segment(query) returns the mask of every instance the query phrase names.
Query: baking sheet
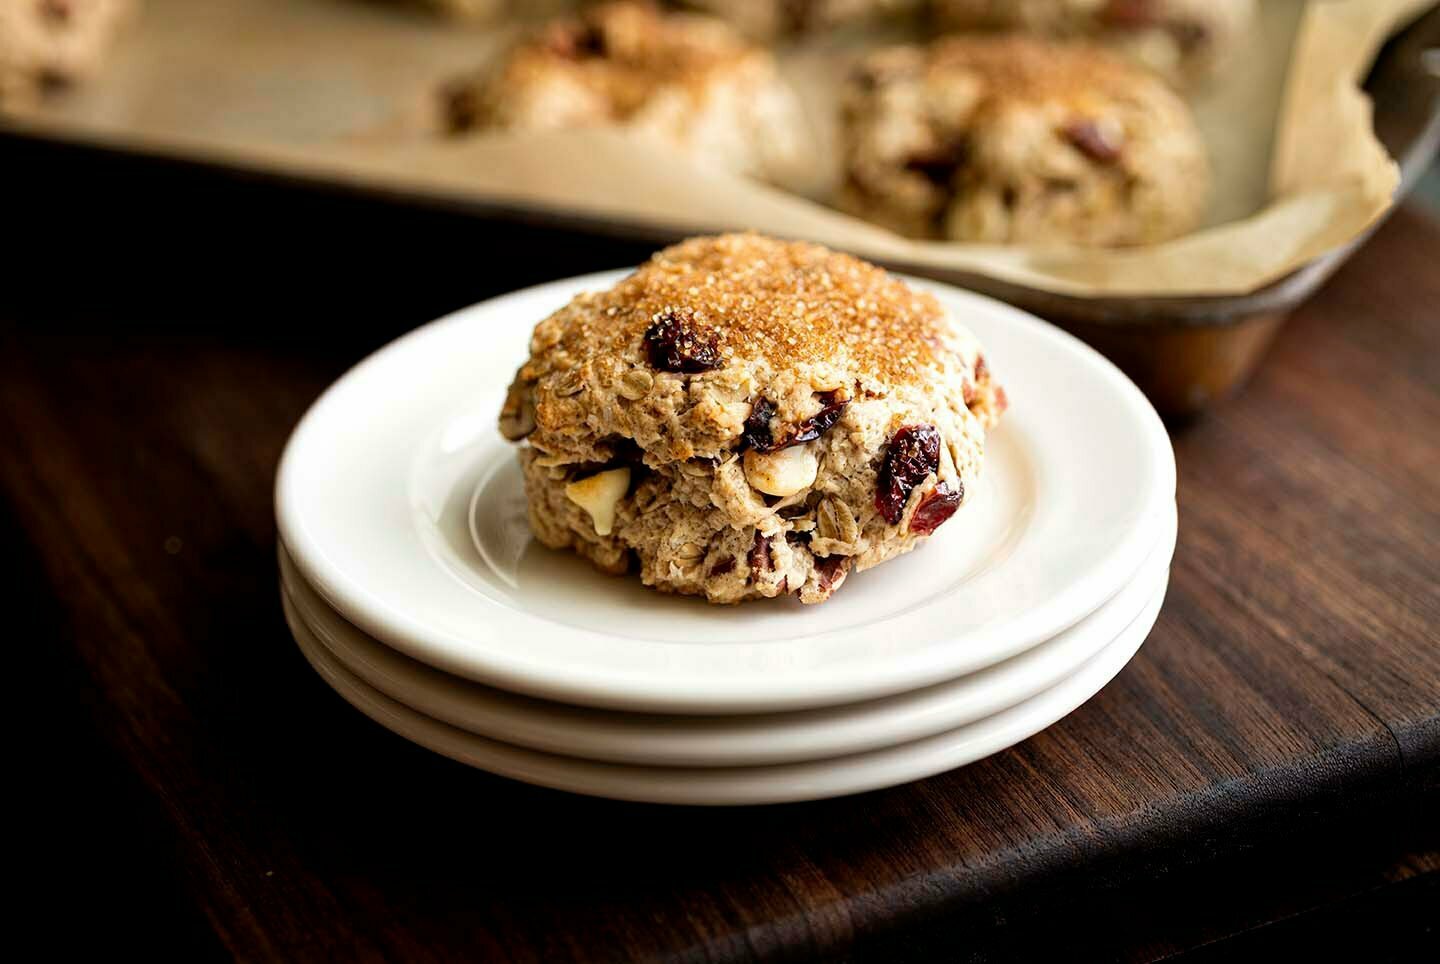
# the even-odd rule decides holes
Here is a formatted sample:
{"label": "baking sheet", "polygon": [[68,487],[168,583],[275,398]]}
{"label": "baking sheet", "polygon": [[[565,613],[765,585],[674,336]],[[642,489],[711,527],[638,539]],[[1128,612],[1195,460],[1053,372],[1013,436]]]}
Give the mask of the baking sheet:
{"label": "baking sheet", "polygon": [[680,153],[612,130],[447,139],[433,136],[428,108],[435,85],[492,57],[513,30],[457,27],[401,7],[360,0],[149,0],[143,16],[99,81],[6,122],[50,135],[440,198],[475,200],[649,225],[681,234],[738,227],[817,240],[871,257],[930,269],[968,271],[1044,290],[1077,295],[1244,294],[1357,237],[1385,211],[1398,183],[1398,171],[1371,131],[1369,104],[1358,85],[1384,37],[1432,4],[1431,0],[1265,0],[1259,28],[1229,72],[1191,97],[1216,170],[1216,192],[1203,228],[1188,237],[1141,248],[1107,250],[911,241],[833,210],[820,203],[834,177],[833,81],[864,48],[858,37],[842,35],[784,51],[781,64],[808,106],[818,163],[809,180],[790,192],[705,167]]}

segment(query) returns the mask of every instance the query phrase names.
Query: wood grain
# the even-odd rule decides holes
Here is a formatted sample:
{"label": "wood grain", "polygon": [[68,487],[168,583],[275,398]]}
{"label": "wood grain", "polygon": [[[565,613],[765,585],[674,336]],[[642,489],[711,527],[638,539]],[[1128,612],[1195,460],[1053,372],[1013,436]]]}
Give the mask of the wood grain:
{"label": "wood grain", "polygon": [[[1025,956],[1058,946],[1073,955],[1136,959],[1322,941],[1327,919],[1378,922],[1372,940],[1420,941],[1440,855],[1432,818],[1440,770],[1440,275],[1440,228],[1403,211],[1282,331],[1265,368],[1244,395],[1207,418],[1175,429],[1182,527],[1170,595],[1150,642],[1111,686],[1063,722],[1003,754],[924,782],[844,800],[734,811],[648,807],[577,798],[496,779],[423,752],[357,715],[312,674],[288,637],[278,610],[270,484],[285,436],[316,393],[370,349],[445,309],[533,280],[635,260],[635,248],[529,232],[202,177],[159,177],[120,166],[90,180],[62,211],[41,191],[18,211],[36,253],[0,290],[0,519],[21,569],[18,624],[35,643],[36,689],[56,723],[35,754],[66,753],[83,765],[36,790],[37,817],[66,856],[45,879],[115,901],[114,926],[198,957],[534,961],[957,960]],[[84,217],[97,258],[77,279],[68,227]],[[27,169],[55,178],[80,163],[52,152]],[[154,231],[143,249],[130,233],[140,223]]]}

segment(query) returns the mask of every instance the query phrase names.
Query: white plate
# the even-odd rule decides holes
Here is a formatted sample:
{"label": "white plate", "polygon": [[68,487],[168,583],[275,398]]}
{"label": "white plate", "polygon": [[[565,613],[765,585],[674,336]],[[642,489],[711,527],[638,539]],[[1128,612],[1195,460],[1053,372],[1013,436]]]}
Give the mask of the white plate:
{"label": "white plate", "polygon": [[895,747],[819,761],[752,767],[704,768],[651,767],[584,760],[519,747],[478,736],[420,714],[374,689],[344,668],[314,636],[282,595],[286,616],[304,654],[318,672],[342,697],[380,724],[415,743],[469,765],[513,779],[572,792],[632,801],[700,805],[735,805],[779,803],[839,796],[901,784],[950,770],[1006,748],[1042,730],[1083,704],[1123,668],[1151,630],[1164,597],[1163,586],[1131,626],[1076,672],[1057,685],[1013,707],[953,730]]}
{"label": "white plate", "polygon": [[[1114,366],[1078,340],[1011,307],[945,286],[927,284],[979,337],[1013,404],[990,441],[984,475],[968,506],[917,552],[851,577],[830,602],[806,608],[791,599],[725,608],[647,590],[635,579],[603,579],[576,557],[544,550],[528,537],[514,451],[494,430],[495,417],[533,325],[578,292],[613,284],[620,272],[548,284],[474,306],[403,337],[347,373],[320,398],[297,427],[282,458],[276,493],[279,529],[307,583],[363,631],[423,662],[495,687],[565,702],[635,711],[745,713],[834,705],[908,691],[991,665],[1052,637],[1097,608],[1134,577],[1173,505],[1176,472],[1169,440],[1150,404]],[[479,550],[470,534],[472,497]]]}
{"label": "white plate", "polygon": [[326,604],[297,575],[281,547],[283,587],[302,622],[345,668],[376,690],[423,714],[473,733],[524,747],[595,760],[665,766],[748,766],[821,759],[891,746],[943,732],[1013,706],[1068,677],[1133,623],[1164,583],[1175,544],[1175,526],[1173,520],[1135,579],[1102,607],[1056,637],[1006,661],[954,680],[876,701],[791,713],[733,716],[662,716],[589,709],[524,697],[445,674],[413,660],[360,632]]}

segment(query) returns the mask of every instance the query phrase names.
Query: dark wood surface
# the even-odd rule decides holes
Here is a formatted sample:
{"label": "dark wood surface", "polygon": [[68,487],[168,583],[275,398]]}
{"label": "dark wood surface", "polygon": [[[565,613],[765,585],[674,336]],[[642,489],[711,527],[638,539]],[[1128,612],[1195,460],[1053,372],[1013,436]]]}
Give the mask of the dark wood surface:
{"label": "dark wood surface", "polygon": [[23,878],[39,902],[86,910],[47,939],[199,958],[460,960],[990,960],[1066,954],[1070,959],[1360,954],[1368,959],[1423,959],[1435,953],[1440,854],[1440,318],[1440,226],[1403,209],[1287,326],[1255,382],[1234,402],[1174,431],[1180,474],[1180,538],[1170,593],[1155,632],[1130,666],[1096,698],[1050,730],[984,762],[916,784],[837,801],[740,810],[672,809],[591,800],[509,783],[426,753],[365,720],[326,688],[301,659],[280,620],[270,482],[287,433],[318,391],[372,348],[446,309],[535,280],[635,261],[643,252],[611,242],[587,242],[147,167],[88,166],[80,156],[8,144],[11,236],[26,239],[0,284],[0,517],[14,565],[16,691],[36,705],[19,745],[27,834],[43,853]]}

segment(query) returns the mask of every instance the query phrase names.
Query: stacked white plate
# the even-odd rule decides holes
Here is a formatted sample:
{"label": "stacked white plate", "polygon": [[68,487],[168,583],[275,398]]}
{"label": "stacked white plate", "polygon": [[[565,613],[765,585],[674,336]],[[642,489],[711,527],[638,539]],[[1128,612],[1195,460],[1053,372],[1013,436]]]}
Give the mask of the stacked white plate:
{"label": "stacked white plate", "polygon": [[309,411],[290,440],[276,481],[283,603],[291,629],[310,663],[345,699],[376,721],[415,743],[487,771],[550,787],[615,798],[689,804],[753,804],[829,797],[898,784],[952,769],[1025,739],[1071,712],[1102,688],[1135,653],[1155,623],[1165,592],[1176,533],[1174,458],[1166,432],[1145,398],[1110,362],[1065,333],[1001,303],[924,281],[978,336],[1012,403],[990,440],[982,479],[964,508],[916,552],[854,576],[825,604],[805,608],[792,598],[724,607],[644,589],[637,579],[601,576],[578,558],[544,549],[529,537],[517,457],[493,426],[534,324],[578,292],[606,287],[622,275],[609,272],[529,289],[458,312],[395,341],[342,377]]}

